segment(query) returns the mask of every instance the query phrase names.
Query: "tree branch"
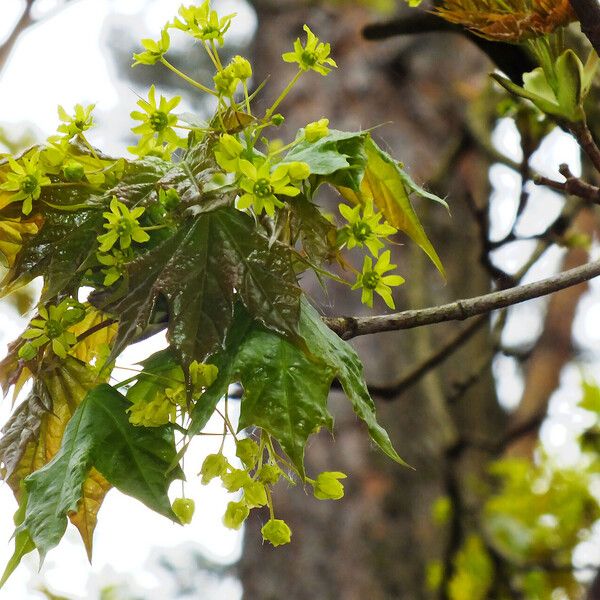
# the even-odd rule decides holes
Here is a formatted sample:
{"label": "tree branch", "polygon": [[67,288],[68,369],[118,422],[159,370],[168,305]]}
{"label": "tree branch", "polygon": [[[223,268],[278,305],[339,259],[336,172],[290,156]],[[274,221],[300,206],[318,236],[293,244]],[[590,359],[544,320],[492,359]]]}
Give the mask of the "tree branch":
{"label": "tree branch", "polygon": [[457,333],[436,351],[419,363],[415,365],[395,383],[386,386],[369,384],[369,390],[372,394],[384,399],[390,400],[394,399],[420,380],[423,376],[443,362],[463,345],[486,323],[488,319],[487,315],[480,315],[479,318]]}
{"label": "tree branch", "polygon": [[586,36],[598,54],[600,54],[600,3],[596,0],[570,0],[570,3],[580,22],[582,31]]}
{"label": "tree branch", "polygon": [[402,330],[432,324],[456,320],[462,320],[553,293],[557,291],[583,283],[600,275],[600,260],[569,270],[537,282],[494,292],[473,298],[458,300],[448,304],[416,310],[409,310],[393,314],[361,317],[337,317],[325,318],[324,322],[344,340],[359,336],[387,331]]}
{"label": "tree branch", "polygon": [[542,185],[561,192],[577,196],[596,204],[600,204],[600,188],[590,184],[573,175],[567,164],[561,164],[559,169],[560,174],[564,176],[566,180],[565,182],[560,182],[541,176],[534,177],[534,183],[537,185]]}

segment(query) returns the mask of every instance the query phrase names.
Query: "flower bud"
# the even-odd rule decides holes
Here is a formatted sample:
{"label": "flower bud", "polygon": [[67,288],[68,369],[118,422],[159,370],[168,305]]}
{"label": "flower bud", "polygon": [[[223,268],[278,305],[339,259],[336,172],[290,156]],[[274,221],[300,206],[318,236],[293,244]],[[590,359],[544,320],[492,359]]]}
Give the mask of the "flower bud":
{"label": "flower bud", "polygon": [[250,438],[246,438],[237,442],[236,447],[236,455],[244,464],[247,468],[251,469],[256,465],[259,454],[259,445]]}
{"label": "flower bud", "polygon": [[228,528],[238,530],[249,515],[249,509],[244,502],[229,502],[225,513],[223,517],[223,524]]}
{"label": "flower bud", "polygon": [[258,473],[258,480],[265,484],[270,485],[277,483],[281,475],[281,470],[276,465],[264,464],[260,469]]}
{"label": "flower bud", "polygon": [[223,454],[217,453],[219,454],[210,454],[205,458],[200,471],[202,484],[208,484],[213,478],[220,477],[227,471],[228,463],[227,459]]}
{"label": "flower bud", "polygon": [[82,164],[74,160],[70,160],[64,165],[62,170],[64,176],[66,180],[70,182],[74,182],[81,181],[85,175],[84,168]]}
{"label": "flower bud", "polygon": [[324,500],[328,499],[337,500],[344,496],[344,487],[338,480],[348,477],[344,473],[338,472],[324,472],[319,474],[313,484],[314,490],[314,496],[319,499]]}
{"label": "flower bud", "polygon": [[244,501],[249,508],[264,506],[267,502],[267,497],[264,484],[256,481],[253,481],[243,486],[244,494]]}
{"label": "flower bud", "polygon": [[172,508],[174,513],[179,519],[182,524],[190,524],[192,520],[195,508],[195,503],[193,499],[185,498],[178,498],[173,501]]}
{"label": "flower bud", "polygon": [[251,482],[251,479],[247,471],[239,469],[235,469],[231,472],[222,475],[222,485],[226,488],[228,492],[233,492],[237,491],[244,486]]}
{"label": "flower bud", "polygon": [[329,119],[323,118],[315,122],[307,124],[304,130],[305,139],[310,143],[313,143],[326,136],[329,134],[329,127],[328,129]]}
{"label": "flower bud", "polygon": [[261,531],[264,540],[270,542],[273,546],[277,546],[289,543],[291,539],[291,531],[287,524],[283,520],[277,519],[271,519],[262,527]]}
{"label": "flower bud", "polygon": [[228,66],[231,68],[231,71],[234,76],[243,81],[251,77],[252,75],[252,68],[250,62],[245,58],[239,55],[235,55]]}
{"label": "flower bud", "polygon": [[282,114],[279,113],[275,114],[271,117],[271,123],[275,126],[279,127],[280,126],[284,123],[285,119],[285,118]]}
{"label": "flower bud", "polygon": [[310,174],[310,168],[308,164],[304,162],[295,161],[286,164],[288,171],[288,175],[291,180],[295,180],[297,181],[306,179]]}

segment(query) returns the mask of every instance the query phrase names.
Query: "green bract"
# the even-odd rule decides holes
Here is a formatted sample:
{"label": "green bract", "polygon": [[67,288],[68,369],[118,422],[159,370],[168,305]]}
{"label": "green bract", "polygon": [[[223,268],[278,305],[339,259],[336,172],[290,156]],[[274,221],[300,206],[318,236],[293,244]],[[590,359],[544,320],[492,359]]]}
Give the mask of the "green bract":
{"label": "green bract", "polygon": [[[144,51],[135,55],[135,65],[160,63],[213,101],[216,113],[206,121],[192,115],[173,115],[180,98],[157,98],[154,85],[132,114],[140,140],[127,157],[110,157],[92,147],[84,133],[93,125],[92,108],[77,105],[71,117],[61,108],[59,135],[0,164],[0,258],[7,271],[0,290],[5,295],[39,277],[44,281],[36,315],[0,365],[0,385],[7,390],[16,380],[19,390],[31,379],[32,393],[20,401],[0,445],[1,473],[20,500],[15,552],[3,579],[15,569],[23,555],[37,548],[42,556],[62,538],[68,517],[79,529],[89,555],[98,509],[112,485],[177,523],[190,522],[194,500],[182,496],[171,505],[167,492],[172,481],[181,477],[180,460],[193,461],[203,484],[216,479],[237,498],[228,504],[223,521],[237,530],[253,508],[267,506],[271,518],[262,529],[265,540],[277,546],[291,541],[290,528],[275,516],[274,486],[280,481],[313,485],[317,498],[338,498],[343,494],[339,473],[323,473],[312,480],[303,463],[308,439],[322,428],[334,428],[327,401],[332,382],[337,379],[375,444],[394,461],[404,464],[378,421],[356,352],[326,326],[299,286],[306,271],[352,284],[333,271],[365,254],[382,252],[374,265],[368,256],[353,288],[362,288],[362,300],[370,306],[376,291],[393,307],[390,287],[403,281],[391,272],[388,238],[402,230],[442,269],[408,196],[440,200],[415,184],[395,159],[383,152],[368,133],[331,130],[326,117],[307,125],[286,141],[275,144],[270,132],[285,119],[278,109],[301,76],[311,69],[325,75],[334,65],[328,45],[318,41],[307,27],[307,42],[284,56],[300,68],[266,112],[257,112],[248,89],[253,69],[248,59],[237,55],[224,67],[219,52],[233,15],[219,16],[207,1],[198,7],[181,7],[177,21],[164,27],[159,41],[143,40]],[[182,72],[165,58],[169,48],[168,26],[201,41],[200,49],[209,55],[218,92]],[[169,346],[144,359],[131,379],[119,382],[121,354],[127,347],[163,330]],[[349,222],[340,228],[321,210],[317,194],[325,183],[348,201],[341,210]],[[214,432],[214,416],[222,421],[220,448],[203,459],[189,451],[191,437]],[[228,416],[228,396],[232,389],[242,390],[237,428]],[[228,435],[235,439],[237,458],[230,463],[222,452]],[[38,462],[27,461],[34,446],[46,449]],[[178,126],[188,132],[184,140],[175,133]],[[24,413],[28,413],[26,435],[22,435]],[[86,296],[84,305],[72,300]]]}

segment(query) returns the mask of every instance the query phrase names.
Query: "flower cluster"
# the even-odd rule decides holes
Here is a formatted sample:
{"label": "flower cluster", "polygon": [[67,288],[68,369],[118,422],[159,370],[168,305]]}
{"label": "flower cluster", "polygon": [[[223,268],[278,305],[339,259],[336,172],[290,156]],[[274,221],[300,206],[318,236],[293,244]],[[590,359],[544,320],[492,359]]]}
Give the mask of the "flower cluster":
{"label": "flower cluster", "polygon": [[[261,431],[259,443],[250,438],[236,440],[236,455],[242,464],[242,468],[235,468],[222,453],[211,454],[206,457],[200,470],[201,482],[207,484],[214,479],[219,478],[223,486],[228,492],[241,494],[238,500],[229,502],[222,520],[226,527],[233,529],[239,529],[247,518],[251,509],[268,506],[270,514],[270,518],[261,530],[264,540],[275,546],[290,543],[292,533],[289,527],[283,520],[275,518],[271,489],[282,477],[293,485],[296,481],[291,477],[292,473],[298,474],[295,468],[283,457],[277,454],[270,437],[266,432]],[[340,472],[322,472],[315,479],[305,478],[306,483],[312,486],[315,498],[322,500],[338,500],[344,496],[344,487],[339,481],[347,476]]]}
{"label": "flower cluster", "polygon": [[[154,398],[145,398],[135,402],[128,408],[130,422],[136,426],[157,427],[169,422],[174,423],[179,415],[187,413],[190,407],[190,401],[183,378],[169,381]],[[214,365],[193,361],[189,368],[190,379],[192,386],[192,401],[196,401],[201,395],[216,379],[219,369]]]}
{"label": "flower cluster", "polygon": [[336,63],[330,56],[330,43],[321,43],[306,24],[303,28],[307,35],[307,39],[304,47],[298,38],[294,43],[294,51],[282,54],[283,61],[290,63],[297,63],[300,70],[303,71],[313,70],[324,76],[328,74],[332,69],[332,67],[337,67]]}
{"label": "flower cluster", "polygon": [[206,42],[216,43],[221,47],[224,43],[224,36],[228,29],[235,14],[230,14],[223,17],[219,17],[218,13],[210,8],[210,0],[206,0],[199,6],[180,7],[179,12],[180,18],[175,19],[172,26],[187,33],[196,39]]}
{"label": "flower cluster", "polygon": [[6,181],[0,185],[0,190],[13,192],[5,202],[3,202],[1,208],[10,203],[21,201],[23,202],[22,209],[23,214],[28,215],[31,213],[33,206],[33,201],[39,199],[43,187],[48,185],[52,182],[47,176],[46,171],[40,164],[40,151],[32,152],[30,157],[25,156],[20,161],[16,161],[11,157],[7,158],[11,171],[6,176]]}
{"label": "flower cluster", "polygon": [[40,348],[48,345],[52,352],[60,358],[64,359],[70,350],[77,342],[77,336],[69,329],[84,319],[86,311],[84,306],[71,298],[67,298],[56,305],[41,306],[38,311],[38,316],[31,320],[28,328],[20,337],[27,342],[19,349],[19,356],[25,360],[31,360],[36,357]]}
{"label": "flower cluster", "polygon": [[140,137],[137,145],[128,149],[133,153],[142,156],[153,153],[161,155],[172,152],[182,145],[182,141],[177,134],[174,128],[178,122],[178,117],[172,112],[181,101],[181,97],[177,96],[169,100],[161,95],[157,103],[155,86],[151,85],[148,95],[148,100],[141,99],[136,103],[143,111],[133,111],[130,116],[135,120],[142,122],[131,130]]}

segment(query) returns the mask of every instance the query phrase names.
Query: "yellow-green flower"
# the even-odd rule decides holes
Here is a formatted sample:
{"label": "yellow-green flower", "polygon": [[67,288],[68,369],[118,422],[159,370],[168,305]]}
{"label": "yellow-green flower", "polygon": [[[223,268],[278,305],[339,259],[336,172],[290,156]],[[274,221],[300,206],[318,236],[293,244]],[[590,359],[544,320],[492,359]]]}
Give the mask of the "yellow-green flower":
{"label": "yellow-green flower", "polygon": [[291,540],[291,531],[288,525],[283,520],[271,518],[262,528],[261,532],[264,540],[270,542],[273,546],[277,546],[289,543]]}
{"label": "yellow-green flower", "polygon": [[317,499],[326,500],[328,499],[335,500],[341,499],[344,495],[344,489],[343,485],[339,480],[347,477],[343,472],[322,472],[317,476],[316,480],[312,482],[314,495]]}
{"label": "yellow-green flower", "polygon": [[216,91],[219,95],[229,97],[233,96],[239,83],[239,79],[233,75],[232,71],[228,70],[225,68],[214,75],[213,79]]}
{"label": "yellow-green flower", "polygon": [[307,124],[304,129],[304,137],[309,143],[313,143],[324,137],[326,137],[329,133],[329,120],[325,118],[322,118],[317,121]]}
{"label": "yellow-green flower", "polygon": [[147,156],[152,156],[160,158],[166,161],[170,160],[173,152],[182,145],[181,139],[176,143],[159,142],[155,137],[145,137],[140,139],[137,145],[128,147],[128,151],[140,158]]}
{"label": "yellow-green flower", "polygon": [[226,68],[230,69],[234,76],[240,80],[244,81],[248,79],[252,76],[252,70],[251,63],[245,58],[239,55],[235,55],[232,59],[229,64]]}
{"label": "yellow-green flower", "polygon": [[228,528],[238,530],[249,515],[249,507],[242,501],[240,502],[229,502],[223,518],[223,524]]}
{"label": "yellow-green flower", "polygon": [[132,58],[136,59],[132,65],[134,67],[140,64],[153,65],[157,63],[164,55],[168,50],[170,46],[170,38],[166,29],[162,30],[160,39],[157,41],[147,38],[141,40],[141,43],[144,48],[143,52],[134,54]]}
{"label": "yellow-green flower", "polygon": [[69,139],[84,132],[94,126],[92,112],[95,107],[95,103],[85,107],[80,104],[74,106],[75,113],[70,116],[62,106],[58,106],[58,115],[62,123],[58,128],[59,132],[64,134]]}
{"label": "yellow-green flower", "polygon": [[183,525],[191,524],[195,510],[195,503],[193,499],[187,498],[176,498],[172,504],[172,509],[175,514]]}
{"label": "yellow-green flower", "polygon": [[254,468],[258,460],[260,452],[258,444],[253,440],[249,438],[245,438],[236,442],[236,456],[243,462],[246,467],[250,469]]}
{"label": "yellow-green flower", "polygon": [[364,206],[358,205],[353,208],[341,203],[338,208],[343,217],[348,221],[348,225],[344,226],[340,231],[339,238],[342,245],[346,245],[349,249],[366,245],[373,255],[377,256],[380,249],[384,247],[384,243],[379,238],[385,238],[397,232],[397,229],[385,222],[380,224],[382,213],[373,213],[373,202],[367,202]]}
{"label": "yellow-green flower", "polygon": [[204,460],[199,474],[202,476],[201,480],[202,484],[206,485],[215,478],[220,477],[226,473],[229,467],[229,463],[226,457],[222,453],[208,454]]}
{"label": "yellow-green flower", "polygon": [[385,275],[386,272],[395,269],[396,265],[390,263],[390,252],[389,250],[382,253],[373,267],[373,259],[369,256],[364,257],[362,272],[358,274],[356,283],[351,288],[356,289],[362,288],[362,293],[361,302],[371,307],[373,306],[373,297],[375,292],[381,296],[388,307],[394,309],[395,305],[391,293],[391,286],[398,286],[405,282],[401,276],[395,275]]}
{"label": "yellow-green flower", "polygon": [[239,171],[239,163],[241,155],[244,150],[244,147],[237,138],[230,134],[224,133],[220,138],[215,147],[214,156],[217,163],[225,172],[235,172]]}
{"label": "yellow-green flower", "polygon": [[110,204],[110,212],[104,212],[103,215],[108,222],[103,225],[108,232],[97,237],[100,244],[99,251],[105,253],[109,252],[118,240],[121,251],[131,247],[132,241],[143,243],[149,240],[150,236],[141,227],[138,220],[145,210],[143,207],[137,207],[130,211],[125,204],[119,202],[117,198],[113,197]]}
{"label": "yellow-green flower", "polygon": [[42,187],[51,183],[44,170],[39,167],[40,152],[33,152],[30,158],[24,157],[18,162],[8,156],[9,165],[12,171],[6,174],[7,180],[0,185],[0,190],[15,192],[5,204],[23,200],[22,213],[26,215],[31,214],[33,200],[37,200],[40,196]]}
{"label": "yellow-green flower", "polygon": [[176,418],[176,406],[166,396],[156,398],[150,402],[140,401],[133,403],[127,410],[129,413],[129,421],[134,425],[148,427],[157,427],[165,424],[169,422],[174,422]]}
{"label": "yellow-green flower", "polygon": [[215,85],[215,89],[220,95],[230,97],[235,93],[238,83],[246,81],[252,74],[252,69],[249,61],[241,56],[237,55],[232,59],[228,65],[214,75],[213,80]]}
{"label": "yellow-green flower", "polygon": [[294,197],[300,193],[299,189],[290,185],[290,179],[286,165],[279,165],[271,174],[269,161],[264,161],[258,168],[247,160],[241,159],[238,167],[243,174],[240,186],[245,193],[239,199],[237,205],[240,210],[252,206],[256,214],[260,214],[263,210],[270,216],[274,215],[275,207],[283,207],[284,203],[275,196],[280,195]]}
{"label": "yellow-green flower", "polygon": [[181,97],[177,96],[169,100],[161,95],[157,105],[155,87],[153,84],[149,91],[148,100],[141,99],[136,104],[146,112],[134,111],[131,113],[131,117],[136,120],[142,121],[142,123],[132,129],[133,132],[142,136],[139,145],[146,143],[150,139],[155,138],[158,143],[166,142],[177,145],[181,142],[173,128],[177,123],[178,117],[170,112],[180,103]]}
{"label": "yellow-green flower", "polygon": [[199,6],[180,7],[179,12],[181,19],[174,19],[173,26],[188,33],[195,38],[206,42],[211,41],[216,41],[221,47],[224,43],[223,36],[227,31],[235,14],[230,14],[220,18],[217,12],[211,9],[209,0],[207,0]]}
{"label": "yellow-green flower", "polygon": [[306,45],[303,47],[299,38],[294,42],[294,51],[282,54],[283,61],[290,63],[297,63],[300,69],[303,71],[313,70],[324,76],[330,72],[332,67],[337,67],[336,61],[329,57],[330,51],[330,43],[321,43],[306,24],[303,28],[307,35]]}
{"label": "yellow-green flower", "polygon": [[112,247],[112,252],[108,254],[97,253],[96,257],[99,263],[105,266],[101,271],[104,276],[103,285],[108,287],[121,278],[125,271],[125,266],[132,258],[131,250],[121,251]]}
{"label": "yellow-green flower", "polygon": [[20,336],[28,342],[19,350],[19,356],[29,361],[36,356],[39,349],[49,342],[52,350],[57,356],[64,359],[69,351],[77,342],[77,336],[69,330],[71,326],[83,320],[85,316],[85,308],[73,299],[67,298],[57,305],[41,306],[38,311],[38,317],[31,320],[29,328]]}

